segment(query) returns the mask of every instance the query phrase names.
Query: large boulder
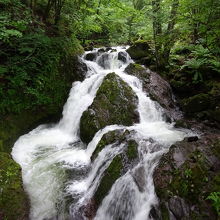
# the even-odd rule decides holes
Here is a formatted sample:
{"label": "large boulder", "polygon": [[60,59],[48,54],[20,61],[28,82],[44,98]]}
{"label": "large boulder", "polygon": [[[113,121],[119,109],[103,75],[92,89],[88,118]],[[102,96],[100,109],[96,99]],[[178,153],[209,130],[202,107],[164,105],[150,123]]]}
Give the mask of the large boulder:
{"label": "large boulder", "polygon": [[93,154],[92,159],[94,160],[97,156],[100,151],[106,146],[113,143],[113,147],[119,147],[120,144],[124,144],[122,152],[115,156],[114,158],[108,167],[103,174],[103,176],[99,185],[95,193],[93,198],[97,207],[98,207],[104,198],[108,193],[115,182],[120,176],[124,174],[130,169],[136,165],[138,161],[138,143],[133,139],[131,134],[135,131],[131,131],[120,129],[122,130],[119,130],[111,131],[104,135],[98,144],[96,150]]}
{"label": "large boulder", "polygon": [[14,162],[8,153],[0,152],[0,219],[21,220],[25,220],[30,218],[28,218],[29,208],[29,201],[27,196],[23,189],[20,169],[19,165]]}
{"label": "large boulder", "polygon": [[135,76],[141,80],[143,84],[143,88],[149,95],[152,100],[156,101],[163,107],[168,118],[173,118],[177,120],[181,118],[181,115],[177,108],[175,104],[174,96],[173,95],[172,90],[168,82],[165,80],[158,74],[138,64],[131,63],[128,66],[125,70],[125,72],[131,75]]}
{"label": "large boulder", "polygon": [[202,93],[191,97],[183,99],[181,102],[181,106],[184,111],[184,112],[189,113],[199,112],[210,108],[211,103],[210,96],[207,94]]}
{"label": "large boulder", "polygon": [[[108,194],[117,179],[123,175],[129,170],[136,166],[139,160],[138,147],[138,142],[133,138],[135,131],[131,131],[124,129],[117,129],[119,130],[110,131],[103,135],[103,136],[97,145],[96,149],[93,153],[91,158],[94,163],[97,157],[102,150],[108,145],[112,145],[113,149],[117,148],[122,147],[114,157],[109,161],[105,161],[103,165],[109,162],[109,165],[103,173],[99,184],[92,198],[85,204],[81,207],[80,216],[85,215],[88,219],[92,219],[96,216],[96,212],[103,200]],[[136,184],[140,190],[143,190],[143,186],[145,183],[139,179],[143,179],[143,169],[137,169],[134,171],[132,171],[132,175]]]}
{"label": "large boulder", "polygon": [[127,53],[129,54],[132,59],[136,60],[140,59],[144,57],[149,57],[147,56],[151,55],[150,47],[147,41],[139,40],[140,41],[136,41],[132,46],[127,49]]}
{"label": "large boulder", "polygon": [[83,113],[80,124],[80,136],[82,140],[86,143],[90,142],[94,136],[96,132],[108,125],[116,124],[128,126],[132,125],[134,123],[138,122],[138,115],[136,110],[138,101],[137,97],[130,87],[118,76],[114,73],[109,73],[104,79],[102,84],[98,90],[95,98],[92,104],[88,109],[88,110]]}
{"label": "large boulder", "polygon": [[[205,134],[201,136],[198,140],[194,138],[187,138],[184,141],[178,142],[170,148],[169,152],[162,157],[158,166],[155,171],[154,176],[155,189],[160,202],[159,201],[161,219],[166,219],[170,220],[177,219],[211,219],[216,220],[218,219],[216,210],[212,206],[211,201],[207,199],[211,193],[220,191],[220,150],[220,136],[219,131],[214,131],[217,133],[212,133],[213,131],[209,130],[205,130]],[[196,141],[190,141],[193,139]]]}

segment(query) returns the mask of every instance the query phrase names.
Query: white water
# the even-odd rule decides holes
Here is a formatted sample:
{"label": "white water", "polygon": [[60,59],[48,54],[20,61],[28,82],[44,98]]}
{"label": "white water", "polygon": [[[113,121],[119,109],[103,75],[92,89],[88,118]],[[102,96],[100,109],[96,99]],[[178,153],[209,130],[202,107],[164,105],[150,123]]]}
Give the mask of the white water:
{"label": "white water", "polygon": [[[139,154],[141,159],[139,164],[133,169],[117,180],[99,208],[95,220],[111,220],[119,218],[127,220],[147,220],[151,206],[157,203],[157,199],[155,195],[152,177],[153,171],[161,154],[165,152],[171,144],[182,139],[187,135],[185,131],[174,130],[173,125],[163,121],[162,114],[163,110],[144,93],[142,89],[142,84],[140,80],[133,76],[127,74],[123,71],[131,61],[127,55],[125,63],[118,60],[118,51],[126,51],[120,47],[115,47],[116,51],[106,53],[105,58],[98,56],[95,62],[83,60],[89,68],[86,78],[83,82],[75,82],[70,92],[69,97],[63,111],[63,117],[57,125],[50,127],[43,125],[38,127],[29,133],[19,138],[13,148],[12,155],[15,161],[21,165],[23,181],[25,188],[29,195],[31,203],[31,208],[30,219],[35,220],[39,220],[55,218],[63,220],[68,218],[65,210],[69,208],[64,206],[66,198],[72,198],[73,202],[69,205],[70,215],[70,219],[77,219],[76,214],[81,206],[91,198],[97,188],[103,173],[111,162],[115,155],[121,152],[123,145],[113,149],[111,145],[105,147],[91,165],[90,158],[102,136],[109,131],[125,128],[129,130],[137,130],[135,138],[139,143]],[[92,103],[98,89],[106,75],[111,72],[114,72],[126,82],[127,82],[136,94],[139,101],[137,108],[140,116],[140,123],[129,127],[124,127],[120,125],[111,125],[98,132],[86,148],[84,144],[80,142],[79,133],[79,125],[82,114]],[[144,191],[140,192],[131,175],[139,166],[143,166],[145,171],[145,182]],[[149,137],[156,141],[157,145],[150,143]],[[72,177],[68,175],[68,171],[77,173]]]}

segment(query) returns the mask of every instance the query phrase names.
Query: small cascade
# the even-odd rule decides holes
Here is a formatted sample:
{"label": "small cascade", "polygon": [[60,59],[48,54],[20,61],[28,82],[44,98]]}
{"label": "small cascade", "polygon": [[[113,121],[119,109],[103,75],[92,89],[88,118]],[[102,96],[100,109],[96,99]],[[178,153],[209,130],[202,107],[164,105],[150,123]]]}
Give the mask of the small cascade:
{"label": "small cascade", "polygon": [[[126,73],[125,69],[132,61],[126,51],[126,47],[115,47],[110,50],[102,49],[96,49],[87,52],[83,55],[82,60],[88,66],[88,70],[85,80],[81,82],[74,82],[67,101],[63,110],[63,116],[58,124],[51,126],[41,125],[32,131],[20,137],[15,144],[13,148],[12,155],[15,161],[21,165],[23,181],[25,189],[29,195],[31,204],[30,220],[57,219],[61,220],[72,219],[88,219],[82,212],[82,208],[91,200],[99,185],[103,174],[115,157],[123,151],[124,144],[122,143],[116,146],[112,144],[105,146],[94,161],[91,161],[91,157],[103,135],[110,131],[121,130],[136,131],[132,133],[132,138],[136,140],[138,145],[139,162],[132,168],[127,170],[114,184],[109,193],[104,199],[100,205],[94,218],[96,220],[142,220],[151,219],[149,214],[152,207],[157,204],[157,198],[154,191],[153,180],[152,176],[155,167],[161,155],[166,152],[173,143],[181,140],[188,135],[186,130],[178,130],[174,128],[172,123],[165,122],[163,118],[163,109],[155,102],[151,100],[147,93],[143,91],[141,80],[134,76]],[[119,77],[129,85],[138,98],[137,110],[139,114],[140,122],[131,126],[111,125],[106,127],[98,131],[91,142],[86,146],[80,139],[79,132],[80,120],[83,113],[92,104],[98,90],[103,81],[104,77],[111,72],[115,72]],[[137,181],[136,176],[140,176],[140,171],[142,175],[141,186]]]}

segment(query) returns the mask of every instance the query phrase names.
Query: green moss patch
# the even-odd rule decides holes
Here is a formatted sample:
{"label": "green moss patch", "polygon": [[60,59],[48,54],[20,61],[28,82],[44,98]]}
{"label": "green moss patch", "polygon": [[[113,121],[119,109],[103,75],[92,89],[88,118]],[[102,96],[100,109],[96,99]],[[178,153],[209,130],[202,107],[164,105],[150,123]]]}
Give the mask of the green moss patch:
{"label": "green moss patch", "polygon": [[121,155],[117,155],[113,160],[110,165],[104,173],[104,175],[96,192],[94,196],[95,202],[96,200],[96,205],[99,206],[106,195],[107,195],[115,181],[119,178],[123,167]]}
{"label": "green moss patch", "polygon": [[138,118],[136,111],[137,97],[130,87],[114,73],[110,73],[105,77],[103,82],[99,89],[98,88],[97,94],[92,104],[87,111],[83,113],[80,124],[80,137],[84,142],[89,143],[92,139],[96,132],[108,125],[117,124],[128,126],[132,125],[133,123],[137,122]]}
{"label": "green moss patch", "polygon": [[138,156],[138,146],[137,142],[133,140],[129,140],[128,142],[127,151],[126,153],[129,160],[136,159]]}
{"label": "green moss patch", "polygon": [[6,153],[0,152],[0,216],[3,216],[3,219],[17,220],[26,219],[28,214],[29,206],[27,195],[25,193],[23,189],[21,175],[21,170],[18,164],[17,164],[11,159],[10,155]]}

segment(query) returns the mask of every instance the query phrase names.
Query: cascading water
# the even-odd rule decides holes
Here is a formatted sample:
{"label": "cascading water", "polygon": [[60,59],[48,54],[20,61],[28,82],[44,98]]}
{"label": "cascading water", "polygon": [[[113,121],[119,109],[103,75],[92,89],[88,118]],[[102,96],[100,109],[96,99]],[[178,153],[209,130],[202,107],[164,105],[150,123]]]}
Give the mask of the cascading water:
{"label": "cascading water", "polygon": [[[68,99],[63,111],[63,116],[59,123],[53,126],[41,125],[29,133],[19,138],[13,148],[12,155],[15,161],[21,165],[24,186],[29,195],[31,203],[31,209],[30,218],[33,220],[52,219],[54,218],[62,220],[67,219],[78,219],[80,207],[92,197],[100,182],[101,177],[103,173],[115,156],[121,152],[123,145],[116,148],[111,145],[106,146],[99,154],[95,161],[91,164],[90,158],[102,136],[107,132],[119,129],[135,130],[134,138],[138,140],[139,148],[140,162],[131,170],[117,180],[103,201],[97,212],[95,220],[114,220],[118,219],[127,220],[143,220],[150,219],[149,214],[151,207],[158,202],[154,192],[152,175],[159,158],[168,148],[173,143],[181,140],[187,135],[186,131],[175,130],[172,124],[166,123],[162,118],[163,109],[150,99],[143,90],[141,81],[134,76],[128,75],[124,71],[128,64],[132,62],[127,53],[125,52],[126,48],[117,47],[113,50],[99,54],[97,48],[93,52],[98,56],[92,61],[86,60],[82,58],[88,67],[88,71],[84,82],[74,82]],[[137,95],[139,102],[137,107],[140,118],[140,123],[127,127],[120,125],[111,125],[98,132],[87,147],[80,141],[79,134],[79,129],[80,119],[83,113],[92,103],[98,89],[106,75],[111,72],[115,72],[123,80],[128,84]],[[134,181],[134,173],[137,168],[143,170],[145,184],[142,190],[140,191]],[[123,54],[123,59],[118,59],[119,53]],[[86,217],[81,216],[80,219],[86,219]],[[154,143],[148,141],[153,139]],[[90,52],[85,53],[84,57]]]}

